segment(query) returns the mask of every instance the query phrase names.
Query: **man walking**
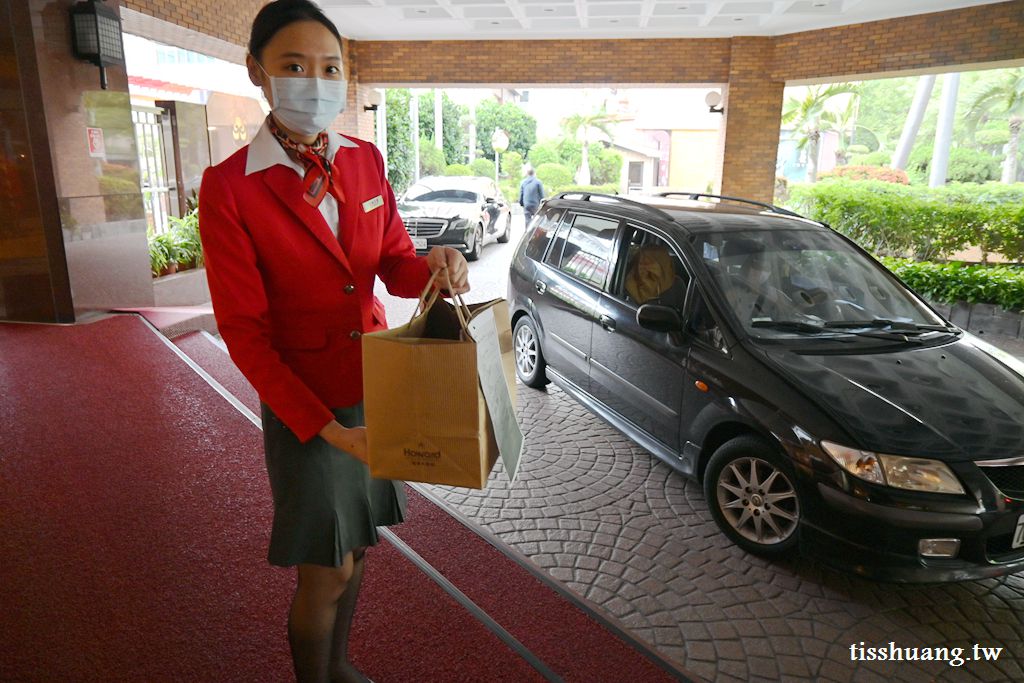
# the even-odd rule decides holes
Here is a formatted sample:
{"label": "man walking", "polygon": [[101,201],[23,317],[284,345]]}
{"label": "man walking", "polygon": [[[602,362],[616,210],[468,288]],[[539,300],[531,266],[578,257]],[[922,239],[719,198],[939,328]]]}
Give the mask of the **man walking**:
{"label": "man walking", "polygon": [[532,166],[528,166],[526,170],[527,176],[521,181],[518,203],[524,208],[525,220],[524,226],[529,225],[540,204],[544,197],[544,189],[542,183],[535,175],[535,171]]}

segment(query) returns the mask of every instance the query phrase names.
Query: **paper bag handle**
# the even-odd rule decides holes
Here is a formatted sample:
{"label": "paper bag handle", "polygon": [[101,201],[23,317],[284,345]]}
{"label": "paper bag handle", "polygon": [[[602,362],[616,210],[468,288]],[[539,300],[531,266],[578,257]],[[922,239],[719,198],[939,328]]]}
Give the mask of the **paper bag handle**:
{"label": "paper bag handle", "polygon": [[443,273],[448,289],[455,304],[453,307],[464,331],[468,333],[468,321],[470,317],[470,312],[461,295],[454,293],[446,266],[432,273],[420,295],[418,303],[411,316],[410,323],[417,315],[430,309],[436,301],[441,290],[433,286],[440,273]]}

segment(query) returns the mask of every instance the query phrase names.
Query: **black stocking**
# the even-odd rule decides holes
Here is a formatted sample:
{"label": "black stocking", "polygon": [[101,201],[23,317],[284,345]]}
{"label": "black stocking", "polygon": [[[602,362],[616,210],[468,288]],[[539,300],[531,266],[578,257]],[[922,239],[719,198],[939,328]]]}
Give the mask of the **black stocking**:
{"label": "black stocking", "polygon": [[338,603],[331,646],[330,663],[331,683],[366,683],[370,681],[349,662],[347,649],[350,630],[358,599],[359,592],[364,570],[364,549],[360,548],[353,551],[353,571],[346,588]]}

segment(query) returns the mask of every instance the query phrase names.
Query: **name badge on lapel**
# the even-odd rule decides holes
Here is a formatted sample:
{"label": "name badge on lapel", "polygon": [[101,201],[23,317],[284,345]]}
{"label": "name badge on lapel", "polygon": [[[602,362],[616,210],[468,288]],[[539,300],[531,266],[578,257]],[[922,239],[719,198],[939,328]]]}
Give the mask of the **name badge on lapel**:
{"label": "name badge on lapel", "polygon": [[364,213],[368,213],[371,211],[381,207],[384,203],[383,199],[381,195],[377,195],[377,196],[362,203]]}

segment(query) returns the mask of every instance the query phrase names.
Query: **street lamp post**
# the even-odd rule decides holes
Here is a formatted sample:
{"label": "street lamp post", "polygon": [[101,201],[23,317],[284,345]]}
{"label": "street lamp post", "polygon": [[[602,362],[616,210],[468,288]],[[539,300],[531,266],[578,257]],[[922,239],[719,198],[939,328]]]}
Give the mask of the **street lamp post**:
{"label": "street lamp post", "polygon": [[492,135],[491,140],[492,147],[495,153],[495,185],[497,188],[499,181],[499,155],[507,150],[510,142],[508,134],[500,128],[496,128]]}

